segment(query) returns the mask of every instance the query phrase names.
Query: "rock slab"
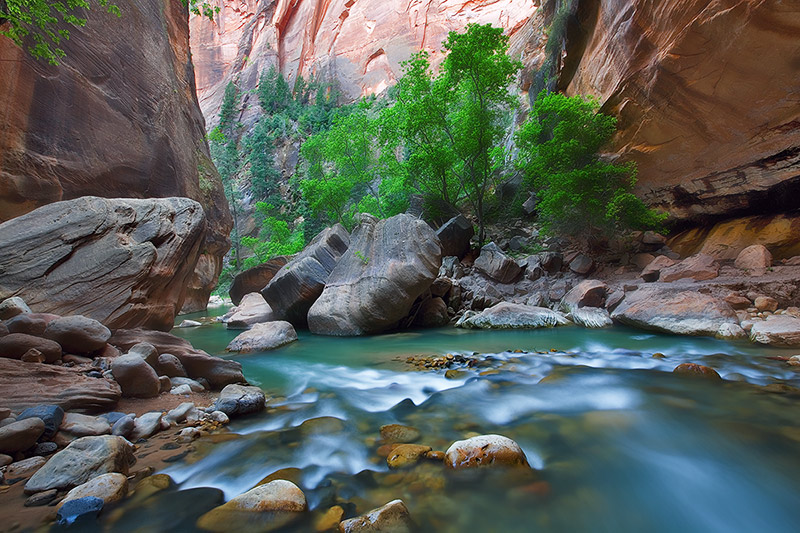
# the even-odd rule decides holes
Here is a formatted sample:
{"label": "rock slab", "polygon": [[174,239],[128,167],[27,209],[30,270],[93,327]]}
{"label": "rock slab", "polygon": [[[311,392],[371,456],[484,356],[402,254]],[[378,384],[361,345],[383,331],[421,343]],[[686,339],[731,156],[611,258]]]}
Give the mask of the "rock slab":
{"label": "rock slab", "polygon": [[284,321],[275,321],[271,322],[254,324],[251,329],[242,333],[232,340],[227,347],[227,351],[245,353],[259,351],[268,351],[293,342],[297,340],[297,334],[291,323]]}

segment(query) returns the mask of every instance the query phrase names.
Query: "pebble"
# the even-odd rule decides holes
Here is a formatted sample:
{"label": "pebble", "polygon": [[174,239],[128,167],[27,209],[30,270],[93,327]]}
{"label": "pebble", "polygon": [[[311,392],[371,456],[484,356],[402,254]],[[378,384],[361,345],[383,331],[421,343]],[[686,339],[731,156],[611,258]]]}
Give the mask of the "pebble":
{"label": "pebble", "polygon": [[54,442],[40,442],[34,447],[33,452],[35,455],[44,456],[50,455],[54,453],[58,450],[58,445]]}
{"label": "pebble", "polygon": [[23,460],[12,463],[6,468],[5,475],[9,483],[18,480],[30,477],[48,461],[44,457],[38,456],[34,456]]}
{"label": "pebble", "polygon": [[27,499],[24,503],[24,507],[35,507],[47,505],[56,499],[58,492],[56,489],[52,489],[34,494]]}

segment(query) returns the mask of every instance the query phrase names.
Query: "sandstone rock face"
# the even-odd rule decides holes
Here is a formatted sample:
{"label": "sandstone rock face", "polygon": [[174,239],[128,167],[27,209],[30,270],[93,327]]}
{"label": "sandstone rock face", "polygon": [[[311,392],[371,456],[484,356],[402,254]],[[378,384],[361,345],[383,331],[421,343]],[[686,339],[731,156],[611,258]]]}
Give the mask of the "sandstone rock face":
{"label": "sandstone rock face", "polygon": [[290,322],[295,326],[304,327],[307,322],[308,311],[322,292],[329,277],[342,256],[347,250],[350,243],[350,237],[342,225],[337,224],[319,233],[304,250],[278,272],[261,292],[264,298],[272,309],[276,318]]}
{"label": "sandstone rock face", "polygon": [[249,330],[239,335],[228,344],[227,351],[246,353],[250,352],[271,350],[298,340],[295,329],[289,322],[283,321],[268,322],[256,324]]}
{"label": "sandstone rock face", "polygon": [[717,335],[723,324],[738,324],[738,318],[734,310],[725,301],[706,294],[693,291],[676,292],[640,289],[624,300],[612,315],[613,319],[630,326],[670,333],[689,335]]}
{"label": "sandstone rock face", "polygon": [[193,67],[190,58],[186,5],[169,0],[133,0],[121,19],[97,9],[86,13],[88,22],[83,28],[70,28],[70,39],[59,44],[67,53],[58,67],[31,58],[28,53],[5,38],[0,39],[0,151],[0,222],[16,217],[48,203],[91,195],[110,197],[188,197],[202,203],[209,223],[202,247],[216,274],[202,288],[206,301],[221,268],[222,257],[229,247],[228,235],[233,224],[220,180],[210,160],[205,138],[204,121],[196,100]]}
{"label": "sandstone rock face", "polygon": [[240,273],[234,279],[229,291],[229,295],[233,303],[238,306],[245,295],[259,292],[266,287],[275,275],[279,272],[280,268],[286,265],[290,258],[286,256],[280,256],[270,259],[269,261]]}
{"label": "sandstone rock face", "polygon": [[80,314],[98,320],[110,328],[141,326],[159,329],[170,329],[181,306],[205,235],[205,217],[200,204],[186,198],[139,200],[84,197],[79,199],[49,204],[0,225],[0,269],[5,272],[0,282],[0,298],[18,295],[37,311],[66,315]]}
{"label": "sandstone rock face", "polygon": [[343,336],[376,333],[395,327],[409,312],[415,301],[435,280],[441,264],[441,247],[432,229],[423,221],[405,213],[380,221],[370,215],[362,215],[362,220],[354,231],[349,248],[332,272],[321,295],[308,312],[308,324],[312,333]]}
{"label": "sandstone rock face", "polygon": [[[568,93],[598,95],[604,111],[619,115],[621,131],[614,140],[617,152],[637,163],[639,171],[637,190],[652,206],[667,208],[674,219],[701,221],[709,216],[771,212],[798,207],[798,171],[800,167],[800,83],[795,62],[800,24],[800,14],[793,3],[780,0],[745,0],[734,2],[710,2],[699,0],[671,0],[654,3],[649,0],[615,0],[583,3],[578,13],[584,23],[583,35],[567,43],[567,58],[578,55],[576,69],[561,72],[560,86],[568,86]],[[584,51],[581,41],[590,32]]]}
{"label": "sandstone rock face", "polygon": [[192,50],[200,104],[211,126],[215,124],[226,84],[237,76],[244,93],[256,87],[259,74],[276,64],[292,84],[297,76],[333,77],[349,101],[371,94],[380,94],[401,76],[400,64],[418,50],[428,50],[435,65],[442,61],[441,44],[451,30],[462,30],[467,22],[488,23],[505,28],[512,36],[521,29],[532,14],[536,13],[539,2],[532,0],[499,0],[491,2],[416,2],[376,1],[354,2],[350,0],[249,0],[245,2],[221,0],[222,9],[213,22],[194,15],[190,21]]}
{"label": "sandstone rock face", "polygon": [[121,396],[121,390],[117,384],[109,380],[87,377],[75,370],[68,368],[46,364],[30,363],[0,358],[0,398],[3,398],[3,405],[15,409],[22,409],[43,404],[55,404],[65,410],[78,409],[85,411],[108,411],[116,405]]}

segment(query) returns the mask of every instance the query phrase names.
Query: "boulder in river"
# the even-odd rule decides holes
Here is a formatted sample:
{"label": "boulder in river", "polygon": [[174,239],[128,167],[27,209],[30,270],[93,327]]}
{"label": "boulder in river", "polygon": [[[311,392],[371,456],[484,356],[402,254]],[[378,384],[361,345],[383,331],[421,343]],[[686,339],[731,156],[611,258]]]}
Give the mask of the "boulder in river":
{"label": "boulder in river", "polygon": [[433,230],[422,220],[406,214],[400,214],[381,221],[370,215],[363,215],[352,236],[350,247],[333,270],[321,295],[308,312],[308,324],[312,333],[327,335],[348,336],[378,333],[396,327],[409,313],[416,299],[428,289],[436,278],[441,264],[441,248]]}
{"label": "boulder in river", "polygon": [[724,300],[695,291],[674,292],[669,290],[650,290],[640,289],[625,298],[612,314],[612,319],[630,326],[669,333],[689,335],[717,335],[722,325],[727,323],[738,324],[738,318],[734,310]]}
{"label": "boulder in river", "polygon": [[221,392],[219,397],[214,404],[213,409],[220,411],[231,417],[239,416],[259,412],[265,409],[266,399],[264,392],[259,387],[230,384],[226,386]]}
{"label": "boulder in river", "polygon": [[307,324],[308,311],[323,291],[331,273],[350,244],[350,236],[341,224],[337,224],[324,230],[315,237],[308,246],[293,259],[278,271],[261,293],[266,301],[272,309],[276,319],[285,320],[301,328]]}
{"label": "boulder in river", "polygon": [[52,489],[67,489],[80,485],[93,478],[109,472],[117,472],[127,475],[129,466],[133,461],[133,454],[132,445],[125,439],[118,436],[105,435],[83,437],[74,441],[61,451],[57,453],[39,470],[29,479],[25,486],[25,493],[32,493]]}
{"label": "boulder in river", "polygon": [[175,316],[181,307],[205,237],[205,214],[200,204],[187,198],[141,199],[110,199],[85,196],[76,199],[51,203],[0,225],[0,299],[19,295],[35,310],[65,316],[79,314],[98,320],[110,328],[142,326],[165,330],[172,329]]}
{"label": "boulder in river", "polygon": [[508,437],[494,434],[473,437],[463,440],[454,442],[445,453],[445,465],[452,469],[458,469],[497,466],[514,467],[521,466],[528,467],[527,459],[523,451],[517,443]]}
{"label": "boulder in river", "polygon": [[339,525],[339,530],[344,533],[376,533],[380,532],[395,533],[410,533],[414,528],[409,512],[402,500],[397,499],[390,502],[379,508],[374,509],[363,515],[358,517],[342,521]]}
{"label": "boulder in river", "polygon": [[284,321],[274,321],[272,322],[260,323],[253,325],[251,329],[242,333],[232,340],[227,347],[228,351],[242,353],[271,350],[298,340],[297,334],[291,323]]}
{"label": "boulder in river", "polygon": [[716,370],[706,366],[693,363],[682,363],[673,370],[673,373],[693,377],[700,377],[715,381],[721,381],[722,379]]}
{"label": "boulder in river", "polygon": [[104,348],[111,335],[111,331],[97,320],[79,315],[56,318],[48,323],[43,336],[59,343],[65,352],[77,354],[86,354],[95,352]]}
{"label": "boulder in river", "polygon": [[246,531],[260,531],[265,532],[280,529],[302,517],[308,507],[304,493],[294,483],[284,480],[276,480],[256,487],[207,512],[198,519],[197,525],[200,529],[213,532]]}
{"label": "boulder in river", "polygon": [[229,290],[229,295],[234,305],[239,306],[244,296],[254,292],[259,292],[266,287],[273,278],[280,270],[284,266],[289,262],[290,257],[286,256],[277,256],[261,264],[246,270],[236,275]]}
{"label": "boulder in river", "polygon": [[506,302],[502,302],[474,315],[466,315],[456,326],[471,329],[528,329],[559,326],[570,323],[563,314],[546,308]]}
{"label": "boulder in river", "polygon": [[599,307],[580,307],[573,310],[567,317],[579,326],[591,329],[599,329],[612,326],[613,322],[607,310]]}
{"label": "boulder in river", "polygon": [[260,293],[254,292],[244,296],[236,310],[228,319],[226,325],[227,329],[246,329],[255,324],[267,322],[274,320],[274,314],[271,308]]}

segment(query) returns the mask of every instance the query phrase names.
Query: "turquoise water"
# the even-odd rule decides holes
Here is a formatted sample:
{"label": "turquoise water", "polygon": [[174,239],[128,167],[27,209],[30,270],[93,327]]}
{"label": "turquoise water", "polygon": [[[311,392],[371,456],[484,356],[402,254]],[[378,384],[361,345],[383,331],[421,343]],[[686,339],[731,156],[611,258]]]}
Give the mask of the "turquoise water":
{"label": "turquoise water", "polygon": [[[265,414],[234,421],[229,428],[242,437],[212,445],[201,442],[185,462],[164,469],[180,487],[153,499],[146,511],[149,529],[192,530],[197,515],[216,503],[247,490],[271,473],[287,467],[306,494],[312,513],[285,531],[313,531],[313,519],[334,504],[342,505],[348,515],[360,514],[396,498],[404,499],[420,531],[466,532],[581,531],[796,531],[800,498],[800,412],[797,395],[768,393],[762,386],[777,383],[798,386],[800,374],[784,363],[766,357],[793,354],[744,343],[661,335],[621,328],[597,331],[566,327],[548,330],[518,331],[468,331],[449,328],[361,338],[327,338],[301,333],[299,342],[271,352],[237,356],[249,381],[262,387],[271,399]],[[454,441],[473,434],[499,433],[518,441],[536,471],[527,476],[501,471],[454,475],[429,461],[409,470],[391,472],[376,451],[381,424],[409,424],[421,430],[421,443],[443,451]],[[219,355],[236,334],[216,325],[173,331],[200,348]],[[443,369],[422,369],[406,361],[410,356],[440,357],[449,354],[475,360],[475,368],[454,364],[461,371],[448,380]],[[716,382],[673,375],[671,370],[684,361],[713,366],[727,381]],[[142,512],[130,513],[114,524],[112,531],[142,528]],[[189,493],[200,503],[176,512]]]}

